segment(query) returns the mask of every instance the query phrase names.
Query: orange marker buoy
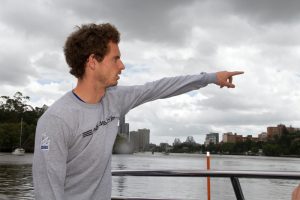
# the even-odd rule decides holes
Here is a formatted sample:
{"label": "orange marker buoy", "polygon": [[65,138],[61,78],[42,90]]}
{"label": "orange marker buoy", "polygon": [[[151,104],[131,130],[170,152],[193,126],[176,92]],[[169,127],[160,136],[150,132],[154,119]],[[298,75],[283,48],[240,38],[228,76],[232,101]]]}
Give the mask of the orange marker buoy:
{"label": "orange marker buoy", "polygon": [[[207,177],[207,199],[210,200],[211,199],[210,196],[210,177]],[[207,157],[206,155],[207,161],[207,170],[210,170],[210,152],[207,152]]]}

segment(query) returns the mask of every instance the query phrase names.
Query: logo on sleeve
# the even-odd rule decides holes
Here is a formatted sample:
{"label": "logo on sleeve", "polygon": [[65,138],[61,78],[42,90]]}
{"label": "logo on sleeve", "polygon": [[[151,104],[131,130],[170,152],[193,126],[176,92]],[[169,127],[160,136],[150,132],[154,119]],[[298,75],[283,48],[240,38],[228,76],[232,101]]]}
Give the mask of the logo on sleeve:
{"label": "logo on sleeve", "polygon": [[48,151],[49,150],[50,140],[48,136],[47,137],[45,133],[42,137],[41,142],[41,150],[46,151]]}

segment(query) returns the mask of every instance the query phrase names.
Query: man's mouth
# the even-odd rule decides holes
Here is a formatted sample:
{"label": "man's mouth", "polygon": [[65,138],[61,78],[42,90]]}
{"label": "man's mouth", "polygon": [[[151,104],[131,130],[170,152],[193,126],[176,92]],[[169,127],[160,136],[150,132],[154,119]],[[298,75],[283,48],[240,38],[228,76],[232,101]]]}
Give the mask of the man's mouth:
{"label": "man's mouth", "polygon": [[120,77],[121,73],[118,73],[116,77],[117,77],[118,80]]}

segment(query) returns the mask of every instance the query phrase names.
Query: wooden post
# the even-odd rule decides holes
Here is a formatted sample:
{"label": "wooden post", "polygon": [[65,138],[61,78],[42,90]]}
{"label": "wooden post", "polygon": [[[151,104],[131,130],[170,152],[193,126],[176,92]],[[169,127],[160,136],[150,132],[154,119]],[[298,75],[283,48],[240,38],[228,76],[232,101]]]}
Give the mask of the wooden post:
{"label": "wooden post", "polygon": [[[207,200],[208,200],[212,199],[210,197],[210,177],[207,177]],[[210,152],[207,152],[207,170],[210,170]]]}

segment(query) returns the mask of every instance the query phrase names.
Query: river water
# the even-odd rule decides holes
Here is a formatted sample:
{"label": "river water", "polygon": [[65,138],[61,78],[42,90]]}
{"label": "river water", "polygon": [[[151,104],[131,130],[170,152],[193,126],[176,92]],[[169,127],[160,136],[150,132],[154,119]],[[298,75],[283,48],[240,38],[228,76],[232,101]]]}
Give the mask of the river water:
{"label": "river water", "polygon": [[[113,177],[113,183],[112,196],[159,198],[198,199],[203,200],[207,199],[206,192],[206,178],[168,177]],[[197,170],[206,168],[206,160],[205,155],[195,154],[173,154],[165,155],[157,153],[153,155],[149,153],[141,153],[132,155],[113,155],[112,164],[113,170],[184,170],[186,169]],[[34,199],[32,179],[32,154],[27,154],[24,156],[14,156],[10,154],[0,154],[0,200],[15,199]],[[245,156],[211,155],[211,169],[216,170],[256,170],[279,171],[300,171],[300,158],[288,158]],[[300,180],[252,179],[240,179],[241,186],[246,200],[263,200],[267,199],[278,200],[290,200],[292,191],[300,182]],[[232,200],[236,198],[229,178],[211,178],[211,200]]]}

